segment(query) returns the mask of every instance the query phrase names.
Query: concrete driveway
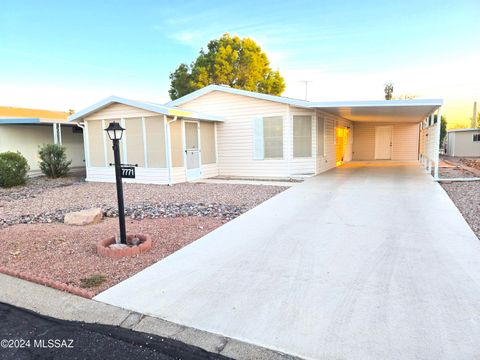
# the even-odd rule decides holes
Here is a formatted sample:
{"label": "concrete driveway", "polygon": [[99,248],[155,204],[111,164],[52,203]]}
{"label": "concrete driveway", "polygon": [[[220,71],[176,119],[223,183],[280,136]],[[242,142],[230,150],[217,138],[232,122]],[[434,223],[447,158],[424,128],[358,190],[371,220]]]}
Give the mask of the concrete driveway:
{"label": "concrete driveway", "polygon": [[293,187],[129,279],[98,295],[97,300],[306,358],[322,359],[480,359],[480,243],[441,187],[417,165],[407,164],[354,163],[325,173]]}

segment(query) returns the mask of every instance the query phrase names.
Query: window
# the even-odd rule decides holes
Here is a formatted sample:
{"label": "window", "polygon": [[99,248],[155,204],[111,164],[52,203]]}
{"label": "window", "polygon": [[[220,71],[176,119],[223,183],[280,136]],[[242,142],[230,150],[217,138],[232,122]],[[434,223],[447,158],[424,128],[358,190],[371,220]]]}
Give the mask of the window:
{"label": "window", "polygon": [[318,117],[317,120],[317,155],[321,156],[325,156],[324,141],[325,120],[325,118],[323,117]]}
{"label": "window", "polygon": [[283,118],[279,116],[273,117],[263,117],[263,132],[264,154],[264,158],[283,158]]}
{"label": "window", "polygon": [[473,134],[473,142],[480,142],[480,133],[478,134]]}
{"label": "window", "polygon": [[293,137],[294,157],[312,157],[312,116],[304,116],[294,115],[293,118]]}

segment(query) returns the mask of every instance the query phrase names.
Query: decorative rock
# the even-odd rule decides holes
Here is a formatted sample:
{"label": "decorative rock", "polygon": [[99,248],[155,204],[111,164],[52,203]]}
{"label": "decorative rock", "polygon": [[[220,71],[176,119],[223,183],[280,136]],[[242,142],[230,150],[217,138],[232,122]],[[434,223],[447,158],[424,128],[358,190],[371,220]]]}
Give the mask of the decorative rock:
{"label": "decorative rock", "polygon": [[102,221],[103,215],[102,209],[98,208],[92,208],[94,209],[83,210],[75,212],[67,213],[64,218],[64,223],[70,225],[85,225],[96,224]]}

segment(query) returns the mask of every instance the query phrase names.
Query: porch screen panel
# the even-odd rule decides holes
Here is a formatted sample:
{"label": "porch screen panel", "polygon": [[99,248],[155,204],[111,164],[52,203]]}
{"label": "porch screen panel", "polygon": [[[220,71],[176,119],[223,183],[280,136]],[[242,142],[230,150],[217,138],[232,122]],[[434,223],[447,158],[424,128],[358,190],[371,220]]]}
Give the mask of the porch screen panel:
{"label": "porch screen panel", "polygon": [[325,140],[324,136],[325,132],[325,118],[322,116],[317,118],[317,155],[322,156],[326,155],[325,154],[325,147],[324,149]]}
{"label": "porch screen panel", "polygon": [[283,158],[283,118],[280,116],[273,117],[264,117],[263,120],[264,151],[264,159],[279,159]]}
{"label": "porch screen panel", "polygon": [[165,129],[163,116],[154,116],[152,117],[145,117],[146,136],[147,150],[147,160],[149,168],[166,168],[166,159],[165,136]]}
{"label": "porch screen panel", "polygon": [[201,151],[202,164],[211,164],[216,163],[215,135],[215,125],[213,122],[209,122],[201,121],[200,124]]}
{"label": "porch screen panel", "polygon": [[312,157],[312,116],[297,115],[293,115],[293,127],[294,157]]}
{"label": "porch screen panel", "polygon": [[145,166],[144,159],[144,146],[143,133],[142,118],[129,118],[125,120],[125,132],[127,152],[127,159],[130,164],[138,164],[138,166],[143,167]]}
{"label": "porch screen panel", "polygon": [[89,158],[89,166],[96,167],[104,167],[105,165],[104,139],[103,138],[106,133],[102,127],[102,120],[90,120],[87,122],[88,132]]}

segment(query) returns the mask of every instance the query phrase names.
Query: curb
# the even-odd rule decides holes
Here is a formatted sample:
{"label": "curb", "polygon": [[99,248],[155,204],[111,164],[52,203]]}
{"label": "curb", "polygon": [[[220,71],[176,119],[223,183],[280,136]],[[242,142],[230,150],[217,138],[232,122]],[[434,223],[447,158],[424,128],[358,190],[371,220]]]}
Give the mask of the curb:
{"label": "curb", "polygon": [[0,273],[18,278],[35,283],[41,285],[48,286],[57,290],[70,293],[84,298],[91,299],[96,295],[94,293],[84,289],[54,280],[48,279],[49,278],[33,275],[28,273],[10,269],[6,267],[0,266]]}
{"label": "curb", "polygon": [[[117,326],[135,331],[152,334],[180,341],[187,344],[202,348],[207,351],[240,360],[298,360],[302,358],[259,346],[205,331],[181,325],[162,319],[134,312],[88,298],[74,295],[70,293],[14,277],[19,275],[12,275],[0,274],[0,302],[6,303],[44,315],[65,320],[77,321],[87,323],[93,323]],[[19,274],[18,270],[11,273]]]}

